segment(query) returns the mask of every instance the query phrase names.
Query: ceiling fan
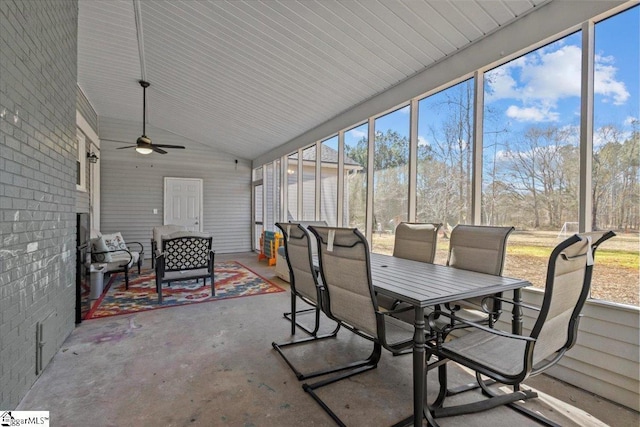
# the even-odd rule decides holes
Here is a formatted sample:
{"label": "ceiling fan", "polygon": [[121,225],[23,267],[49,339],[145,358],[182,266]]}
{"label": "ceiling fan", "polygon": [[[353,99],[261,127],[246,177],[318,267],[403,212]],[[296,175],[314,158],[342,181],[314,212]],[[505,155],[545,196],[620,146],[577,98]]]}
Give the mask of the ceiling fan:
{"label": "ceiling fan", "polygon": [[146,136],[146,88],[150,86],[150,83],[143,80],[138,81],[143,89],[143,130],[142,135],[137,140],[135,145],[119,147],[117,149],[135,148],[138,153],[143,154],[148,154],[155,152],[162,154],[168,154],[163,148],[176,149],[184,149],[184,146],[177,145],[157,144],[153,144],[150,138]]}

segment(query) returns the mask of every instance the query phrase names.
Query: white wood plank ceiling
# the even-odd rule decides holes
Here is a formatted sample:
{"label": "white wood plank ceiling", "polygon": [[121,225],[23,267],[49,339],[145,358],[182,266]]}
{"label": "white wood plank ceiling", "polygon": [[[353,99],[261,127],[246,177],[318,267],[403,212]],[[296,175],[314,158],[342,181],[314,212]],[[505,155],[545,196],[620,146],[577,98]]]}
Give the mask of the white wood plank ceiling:
{"label": "white wood plank ceiling", "polygon": [[[138,124],[140,130],[125,137],[132,142],[142,133],[142,90],[138,83],[141,78],[152,83],[147,92],[147,123],[186,139],[201,143],[244,159],[253,159],[404,80],[527,13],[547,0],[466,0],[462,1],[390,0],[281,0],[211,0],[207,1],[177,0],[132,0],[108,1],[80,0],[78,32],[78,81],[102,120],[113,124],[123,120]],[[121,138],[124,130],[100,126],[100,138]],[[168,143],[156,139],[148,132],[154,143]]]}

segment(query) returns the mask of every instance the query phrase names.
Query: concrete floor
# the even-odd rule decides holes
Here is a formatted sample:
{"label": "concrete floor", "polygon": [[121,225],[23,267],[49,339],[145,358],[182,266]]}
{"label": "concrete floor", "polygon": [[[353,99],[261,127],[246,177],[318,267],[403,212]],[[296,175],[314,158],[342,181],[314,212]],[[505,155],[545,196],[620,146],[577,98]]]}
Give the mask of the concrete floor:
{"label": "concrete floor", "polygon": [[[290,324],[281,315],[289,309],[289,292],[283,292],[172,308],[86,321],[75,329],[19,406],[17,410],[49,410],[52,426],[329,426],[334,423],[302,388],[300,383],[271,346],[271,341],[284,342],[289,340]],[[386,351],[376,369],[320,389],[319,393],[348,426],[388,426],[412,413],[411,356],[393,357]],[[527,404],[562,425],[591,425],[638,426],[639,414],[545,376],[541,375],[526,382],[541,392],[541,397]],[[287,352],[303,371],[368,356],[372,344],[347,331],[341,331],[336,339],[288,348]],[[440,419],[441,426],[528,426],[537,424],[507,408],[499,408],[480,414]],[[288,290],[287,284],[274,276],[274,268],[258,262],[255,254],[216,255],[216,260],[236,260]],[[450,376],[454,382],[467,382],[473,378],[455,366]],[[430,396],[437,387],[436,375],[429,375]]]}

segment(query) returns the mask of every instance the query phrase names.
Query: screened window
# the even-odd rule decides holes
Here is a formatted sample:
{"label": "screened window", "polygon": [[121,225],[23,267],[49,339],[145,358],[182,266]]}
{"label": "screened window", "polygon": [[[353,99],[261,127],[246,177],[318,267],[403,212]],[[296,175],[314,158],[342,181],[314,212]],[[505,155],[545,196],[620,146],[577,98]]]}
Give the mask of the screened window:
{"label": "screened window", "polygon": [[640,7],[636,6],[595,25],[594,120],[591,228],[595,230],[612,229],[618,234],[599,250],[597,256],[597,272],[593,278],[591,292],[593,298],[635,305],[639,305],[640,292],[639,285],[639,257],[640,241],[638,232],[640,225],[640,94],[639,86],[640,66],[640,35],[637,30],[640,19]]}
{"label": "screened window", "polygon": [[[443,229],[446,234],[458,223],[468,223],[470,219],[469,209],[470,205],[472,157],[473,104],[473,80],[468,80],[419,101],[418,108],[417,180],[416,191],[417,222],[431,222],[443,224]],[[440,239],[437,249],[436,262],[445,263],[448,251],[448,240]]]}
{"label": "screened window", "polygon": [[343,216],[343,225],[346,227],[355,227],[364,233],[366,229],[367,178],[368,146],[368,123],[359,126],[346,131],[344,134],[344,149],[345,153],[344,164],[344,193]]}
{"label": "screened window", "polygon": [[287,199],[286,203],[287,209],[286,221],[297,220],[298,218],[298,212],[297,208],[298,198],[298,157],[297,152],[287,156]]}
{"label": "screened window", "polygon": [[303,176],[302,185],[303,193],[302,220],[309,221],[315,220],[316,188],[315,184],[316,182],[316,145],[313,145],[303,150]]}
{"label": "screened window", "polygon": [[577,231],[579,208],[579,144],[581,96],[581,33],[576,33],[536,50],[485,73],[482,204],[482,223],[489,225],[513,225],[517,231],[510,236],[504,274],[515,277],[525,277],[537,287],[542,287],[545,281],[546,263],[551,251],[564,235]]}
{"label": "screened window", "polygon": [[337,226],[338,198],[338,136],[322,141],[320,145],[321,149],[321,171],[320,220],[324,220],[331,226]]}
{"label": "screened window", "polygon": [[373,207],[373,220],[372,251],[379,253],[392,253],[393,247],[395,228],[399,223],[408,219],[409,145],[410,106],[407,106],[390,113],[375,120],[374,170]]}

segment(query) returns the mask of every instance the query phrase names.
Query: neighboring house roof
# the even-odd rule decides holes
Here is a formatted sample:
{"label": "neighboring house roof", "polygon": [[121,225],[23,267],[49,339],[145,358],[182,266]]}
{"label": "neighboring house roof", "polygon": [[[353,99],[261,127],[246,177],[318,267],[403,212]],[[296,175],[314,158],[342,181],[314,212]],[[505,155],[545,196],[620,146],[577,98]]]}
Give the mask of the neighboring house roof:
{"label": "neighboring house roof", "polygon": [[[326,144],[321,144],[321,163],[338,163],[338,151],[332,148],[325,145]],[[311,150],[307,149],[303,151],[303,161],[316,161],[316,150]],[[344,162],[345,166],[361,166],[356,161],[347,156],[345,156]],[[290,159],[297,159],[297,152],[296,152],[289,156]]]}

